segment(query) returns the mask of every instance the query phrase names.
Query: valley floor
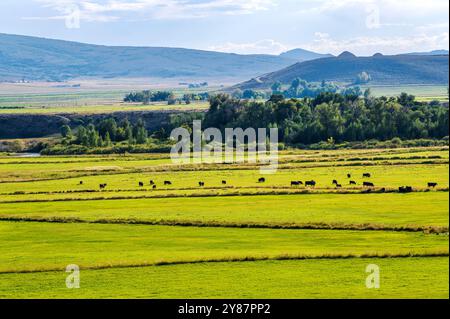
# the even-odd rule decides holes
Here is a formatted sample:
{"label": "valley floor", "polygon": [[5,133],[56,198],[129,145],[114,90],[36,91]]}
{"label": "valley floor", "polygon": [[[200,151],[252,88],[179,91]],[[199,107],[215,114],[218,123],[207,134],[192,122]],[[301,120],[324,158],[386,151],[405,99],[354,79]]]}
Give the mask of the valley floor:
{"label": "valley floor", "polygon": [[[448,148],[414,148],[403,149],[320,151],[285,151],[280,154],[280,165],[276,174],[266,176],[266,183],[258,183],[259,167],[253,164],[174,165],[166,155],[80,156],[24,158],[0,157],[0,298],[448,298],[449,248],[448,228],[449,224],[449,161]],[[66,267],[71,264],[80,266],[80,289],[66,288]],[[376,265],[380,271],[380,289],[367,289],[367,265]],[[317,187],[291,186],[291,181],[310,180],[317,180]],[[413,186],[413,193],[399,194],[398,186]],[[361,184],[368,180],[376,185],[369,190]],[[331,184],[334,178],[342,184],[342,189]],[[428,182],[437,182],[436,188],[428,188]],[[372,173],[369,180],[361,176],[366,172]],[[105,190],[98,189],[100,183],[108,184]],[[199,180],[205,182],[205,187],[198,187]],[[158,186],[153,190],[150,179]],[[167,179],[173,185],[163,185]]]}

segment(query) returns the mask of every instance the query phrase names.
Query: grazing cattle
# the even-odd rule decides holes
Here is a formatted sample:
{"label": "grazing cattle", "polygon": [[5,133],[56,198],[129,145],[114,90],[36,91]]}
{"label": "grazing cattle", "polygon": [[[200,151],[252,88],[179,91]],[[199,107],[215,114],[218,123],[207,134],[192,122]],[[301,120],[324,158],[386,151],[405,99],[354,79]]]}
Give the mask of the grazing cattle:
{"label": "grazing cattle", "polygon": [[385,193],[386,192],[386,188],[381,188],[380,191],[381,193]]}
{"label": "grazing cattle", "polygon": [[155,185],[154,184],[152,188],[155,189],[158,187]]}
{"label": "grazing cattle", "polygon": [[164,185],[171,185],[173,184],[169,181],[164,181]]}
{"label": "grazing cattle", "polygon": [[144,185],[144,183],[143,182],[139,182],[139,187],[143,187]]}
{"label": "grazing cattle", "polygon": [[101,184],[99,185],[100,189],[105,189],[107,185],[108,184]]}
{"label": "grazing cattle", "polygon": [[369,182],[363,182],[363,186],[366,187],[374,187],[375,185],[373,183]]}
{"label": "grazing cattle", "polygon": [[350,181],[349,184],[352,185],[356,185],[358,184],[354,181]]}
{"label": "grazing cattle", "polygon": [[199,187],[203,187],[206,185],[204,184],[206,183],[202,182],[197,183],[199,184]]}
{"label": "grazing cattle", "polygon": [[340,184],[336,184],[336,188],[342,188],[342,185]]}
{"label": "grazing cattle", "polygon": [[429,189],[431,186],[431,188],[435,188],[438,184],[434,182],[429,182],[428,185]]}
{"label": "grazing cattle", "polygon": [[266,179],[264,178],[259,178],[258,182],[261,183],[265,183],[266,181]]}
{"label": "grazing cattle", "polygon": [[333,180],[332,184],[337,185],[338,183],[338,181],[337,180]]}
{"label": "grazing cattle", "polygon": [[412,187],[410,186],[401,186],[403,187],[399,187],[399,192],[402,193],[409,193],[413,191]]}
{"label": "grazing cattle", "polygon": [[155,185],[154,181],[152,180],[150,180],[150,185]]}
{"label": "grazing cattle", "polygon": [[81,181],[80,180],[79,185],[83,185],[83,181]]}
{"label": "grazing cattle", "polygon": [[307,181],[305,182],[305,186],[309,186],[314,187],[316,186],[316,182],[313,180],[309,181]]}
{"label": "grazing cattle", "polygon": [[222,181],[222,185],[226,185],[227,183],[227,181],[223,180]]}
{"label": "grazing cattle", "polygon": [[349,172],[347,175],[347,178],[351,178],[351,174]]}
{"label": "grazing cattle", "polygon": [[299,186],[303,183],[302,182],[298,181],[291,181],[291,186]]}
{"label": "grazing cattle", "polygon": [[371,176],[371,174],[369,173],[364,173],[363,176],[363,178],[370,178]]}

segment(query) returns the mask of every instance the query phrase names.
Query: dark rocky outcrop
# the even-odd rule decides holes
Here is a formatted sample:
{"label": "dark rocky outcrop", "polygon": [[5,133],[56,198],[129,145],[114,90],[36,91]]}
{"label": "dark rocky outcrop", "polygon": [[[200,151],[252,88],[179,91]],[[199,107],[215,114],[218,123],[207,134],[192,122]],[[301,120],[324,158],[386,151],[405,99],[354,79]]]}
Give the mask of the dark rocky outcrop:
{"label": "dark rocky outcrop", "polygon": [[74,128],[82,124],[99,121],[104,118],[113,117],[119,122],[126,118],[132,123],[136,123],[139,119],[143,119],[149,131],[154,131],[169,124],[170,116],[172,114],[180,113],[180,111],[137,111],[135,112],[119,112],[104,114],[0,114],[0,139],[27,138],[35,138],[44,137],[59,133],[62,125],[66,124]]}

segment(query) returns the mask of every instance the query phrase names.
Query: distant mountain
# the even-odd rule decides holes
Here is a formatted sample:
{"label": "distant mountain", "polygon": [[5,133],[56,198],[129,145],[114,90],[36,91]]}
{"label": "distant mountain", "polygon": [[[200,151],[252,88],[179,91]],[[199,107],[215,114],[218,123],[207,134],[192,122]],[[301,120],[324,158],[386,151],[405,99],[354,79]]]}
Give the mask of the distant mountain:
{"label": "distant mountain", "polygon": [[0,81],[13,80],[64,80],[80,77],[99,77],[108,78],[119,77],[140,78],[145,77],[168,78],[232,78],[241,80],[261,74],[277,70],[293,64],[297,61],[286,57],[267,55],[243,55],[176,48],[152,47],[125,47],[93,45],[57,40],[15,35],[0,34]]}
{"label": "distant mountain", "polygon": [[270,88],[272,84],[278,81],[285,84],[290,84],[294,78],[301,78],[310,82],[319,82],[323,80],[331,82],[352,83],[361,72],[367,72],[371,77],[371,84],[398,85],[403,84],[448,84],[449,70],[449,57],[444,55],[407,55],[385,56],[380,54],[376,54],[371,57],[357,57],[349,52],[345,52],[337,57],[319,59],[311,61],[301,62],[275,72],[270,73],[232,87],[231,89],[266,89]]}
{"label": "distant mountain", "polygon": [[447,50],[433,50],[435,51],[424,52],[420,52],[406,53],[409,55],[449,55],[449,51]]}
{"label": "distant mountain", "polygon": [[308,61],[317,59],[321,58],[332,57],[334,56],[330,54],[321,54],[306,50],[298,48],[299,49],[294,49],[280,54],[280,57],[282,57],[290,59],[295,60],[298,62]]}

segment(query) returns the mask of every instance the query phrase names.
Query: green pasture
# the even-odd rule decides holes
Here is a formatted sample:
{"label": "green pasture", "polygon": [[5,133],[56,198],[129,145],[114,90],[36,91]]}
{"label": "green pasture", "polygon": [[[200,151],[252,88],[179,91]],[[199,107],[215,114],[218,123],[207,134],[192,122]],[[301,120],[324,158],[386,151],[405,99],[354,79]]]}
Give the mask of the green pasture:
{"label": "green pasture", "polygon": [[[219,169],[223,171],[229,171],[231,175],[233,170],[241,167],[247,169],[253,168],[260,170],[256,165],[247,163],[231,165],[212,164],[208,165],[173,165],[168,154],[153,155],[97,156],[56,157],[50,156],[35,158],[0,157],[0,181],[18,181],[34,179],[53,179],[74,176],[90,175],[100,173],[123,173],[136,171],[143,172],[162,171],[166,172],[184,170],[197,171]],[[397,165],[401,164],[440,163],[448,164],[448,150],[443,150],[439,148],[379,150],[377,152],[372,150],[344,151],[293,151],[280,152],[279,159],[279,169],[311,168],[323,166],[350,166]]]}
{"label": "green pasture", "polygon": [[[167,154],[67,156],[50,156],[24,158],[2,155],[0,159],[0,298],[343,298],[448,298],[449,148],[417,148],[400,149],[308,151],[288,150],[280,152],[278,169],[275,174],[263,175],[256,164],[173,164]],[[70,290],[65,287],[65,266],[75,263],[81,267],[81,289]],[[367,264],[380,265],[381,289],[369,289],[365,286]],[[316,188],[292,187],[291,181],[316,180]],[[398,194],[398,186],[413,186],[414,193]],[[370,194],[362,186],[363,181],[370,181],[376,186]],[[428,189],[427,182],[439,183],[435,189]],[[338,189],[332,184],[334,178],[343,186]],[[98,189],[102,183],[108,184],[105,190]],[[371,173],[371,178],[363,178],[363,173]],[[257,182],[260,177],[267,179],[264,183]],[[154,181],[157,187],[153,189],[149,180]],[[201,180],[206,187],[198,187]]]}
{"label": "green pasture", "polygon": [[105,220],[170,221],[184,221],[205,223],[225,223],[279,225],[301,225],[314,223],[359,225],[366,224],[397,226],[448,226],[449,220],[448,204],[449,204],[448,192],[432,192],[428,193],[393,194],[324,194],[279,196],[275,195],[259,196],[209,197],[118,200],[68,201],[37,203],[0,203],[0,219],[15,217],[20,218],[48,219],[55,218],[76,218],[87,221]]}
{"label": "green pasture", "polygon": [[[21,274],[0,274],[0,298],[175,298],[179,299],[194,298],[257,298],[284,298],[288,299],[301,298],[367,298],[448,298],[449,264],[448,256],[436,258],[389,258],[313,260],[269,261],[222,263],[213,263],[134,268],[120,268],[100,270],[80,270],[80,289],[67,289],[65,283],[67,274],[63,271],[53,272]],[[380,270],[380,289],[367,289],[365,283],[367,275],[366,268],[370,264],[378,265]]]}
{"label": "green pasture", "polygon": [[74,106],[37,106],[39,105],[15,108],[4,106],[2,107],[0,101],[0,114],[70,114],[74,113],[79,114],[103,114],[119,112],[159,111],[185,111],[206,110],[209,108],[209,104],[200,102],[188,104],[189,105],[183,104],[169,105],[166,103],[157,103],[148,105],[136,104],[117,103],[106,105],[100,105],[94,104]]}
{"label": "green pasture", "polygon": [[139,265],[150,265],[160,262],[189,262],[215,260],[229,260],[235,258],[276,258],[282,256],[306,256],[310,257],[331,255],[339,257],[350,255],[372,254],[381,255],[412,254],[448,254],[448,235],[426,234],[418,232],[348,231],[320,230],[293,230],[183,227],[168,226],[82,224],[9,222],[0,222],[0,272],[9,272],[55,270],[65,269],[66,265],[76,264],[83,268],[94,268]]}
{"label": "green pasture", "polygon": [[[436,182],[441,189],[449,186],[448,165],[441,164],[425,165],[390,165],[364,166],[346,166],[310,167],[299,169],[280,169],[274,174],[264,176],[266,183],[257,183],[261,175],[260,169],[236,169],[226,170],[224,165],[220,170],[214,169],[209,170],[173,171],[169,168],[165,171],[145,171],[138,173],[127,173],[125,165],[137,165],[132,162],[123,162],[121,167],[111,162],[102,164],[98,162],[96,166],[84,167],[84,173],[102,173],[102,175],[79,176],[71,178],[40,181],[0,183],[0,194],[6,195],[16,192],[46,192],[99,190],[99,184],[107,183],[107,190],[111,191],[126,190],[140,190],[139,182],[143,182],[146,190],[152,191],[150,184],[151,179],[156,183],[158,192],[185,189],[199,189],[199,181],[205,182],[205,187],[224,188],[228,187],[241,188],[286,188],[291,189],[291,181],[302,181],[313,180],[317,182],[316,189],[332,190],[336,188],[332,183],[335,179],[342,185],[342,189],[361,189],[364,181],[371,181],[378,187],[395,188],[406,185],[421,189],[427,188],[427,182]],[[63,164],[73,168],[76,172],[81,173],[83,164],[75,163],[71,164]],[[371,174],[372,178],[363,178],[362,174],[367,172]],[[9,165],[0,165],[0,169],[7,169]],[[164,181],[170,181],[173,185],[164,185]],[[25,172],[28,166],[26,163],[21,173]],[[350,185],[350,181],[355,181],[357,185]],[[43,163],[44,167],[53,165]],[[351,178],[347,178],[347,174],[351,174]],[[226,185],[222,185],[222,181],[226,181]],[[151,165],[150,160],[146,166]],[[165,160],[154,160],[164,162]],[[145,168],[144,164],[141,168]]]}
{"label": "green pasture", "polygon": [[[402,86],[369,86],[373,95],[376,96],[397,96],[404,92],[416,96],[418,100],[424,100],[428,101],[435,100],[448,101],[448,86],[444,85],[406,85]],[[364,89],[367,87],[365,85]]]}

